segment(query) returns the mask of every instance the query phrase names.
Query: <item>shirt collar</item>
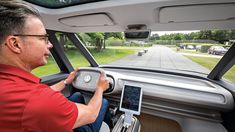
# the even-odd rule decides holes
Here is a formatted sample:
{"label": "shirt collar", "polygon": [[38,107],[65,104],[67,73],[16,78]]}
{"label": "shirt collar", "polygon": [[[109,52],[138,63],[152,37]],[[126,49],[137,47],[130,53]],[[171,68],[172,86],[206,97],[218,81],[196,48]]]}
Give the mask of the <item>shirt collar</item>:
{"label": "shirt collar", "polygon": [[35,76],[29,72],[23,70],[17,67],[8,65],[0,64],[0,74],[9,74],[20,77],[21,78],[22,78],[35,83],[40,83],[41,79]]}

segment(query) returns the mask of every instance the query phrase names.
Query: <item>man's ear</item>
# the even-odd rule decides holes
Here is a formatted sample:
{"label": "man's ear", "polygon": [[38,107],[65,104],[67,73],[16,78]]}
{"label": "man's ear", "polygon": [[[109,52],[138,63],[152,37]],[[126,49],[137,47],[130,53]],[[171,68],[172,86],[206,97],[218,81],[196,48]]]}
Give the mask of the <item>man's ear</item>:
{"label": "man's ear", "polygon": [[19,53],[17,54],[21,53],[22,47],[21,42],[18,37],[13,36],[9,36],[7,37],[5,42],[7,42],[5,44],[9,49],[15,53]]}

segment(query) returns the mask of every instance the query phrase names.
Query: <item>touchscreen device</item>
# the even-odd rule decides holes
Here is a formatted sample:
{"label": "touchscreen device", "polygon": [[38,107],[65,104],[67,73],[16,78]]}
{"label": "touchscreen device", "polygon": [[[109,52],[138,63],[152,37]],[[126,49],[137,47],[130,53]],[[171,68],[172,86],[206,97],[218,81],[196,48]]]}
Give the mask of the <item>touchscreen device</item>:
{"label": "touchscreen device", "polygon": [[128,113],[139,115],[140,113],[141,106],[142,100],[142,88],[137,86],[128,85],[124,85],[122,92],[120,103],[120,111],[122,111]]}

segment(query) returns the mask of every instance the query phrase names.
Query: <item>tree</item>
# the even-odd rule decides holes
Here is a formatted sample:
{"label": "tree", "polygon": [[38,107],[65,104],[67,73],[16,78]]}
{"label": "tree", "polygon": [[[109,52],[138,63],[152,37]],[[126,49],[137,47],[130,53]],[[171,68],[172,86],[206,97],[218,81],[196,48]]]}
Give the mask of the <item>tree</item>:
{"label": "tree", "polygon": [[104,33],[99,32],[95,32],[93,33],[86,33],[91,39],[92,41],[95,45],[95,47],[97,51],[101,51],[102,47],[102,45],[104,38]]}
{"label": "tree", "polygon": [[106,46],[106,40],[111,37],[116,38],[122,40],[123,40],[124,36],[122,32],[105,32],[104,35],[104,42],[103,47],[105,50]]}
{"label": "tree", "polygon": [[216,30],[212,31],[213,36],[212,39],[219,42],[220,43],[224,43],[224,42],[229,40],[227,33],[227,31],[225,30]]}
{"label": "tree", "polygon": [[194,40],[196,40],[200,38],[199,32],[192,32],[191,34],[190,32],[190,37]]}
{"label": "tree", "polygon": [[58,33],[54,34],[56,35],[57,39],[61,45],[64,50],[68,49],[69,45],[67,36],[63,33],[56,32]]}
{"label": "tree", "polygon": [[91,38],[90,37],[90,36],[85,33],[77,33],[77,34],[80,39],[84,44],[84,45],[89,46],[90,42],[92,42]]}
{"label": "tree", "polygon": [[[161,42],[163,43],[167,43],[167,44],[171,43],[172,45],[172,40],[181,40],[179,41],[186,40],[212,40],[216,41],[220,43],[224,43],[226,41],[230,40],[234,40],[235,38],[235,30],[202,30],[198,32],[194,32],[187,34],[178,33],[161,35],[160,40],[165,40]],[[155,38],[151,36],[150,38],[153,39]]]}
{"label": "tree", "polygon": [[193,36],[192,33],[188,33],[190,34],[184,34],[184,39],[187,40],[193,40]]}
{"label": "tree", "polygon": [[184,39],[184,37],[182,33],[177,33],[172,35],[174,41],[175,40],[180,40]]}
{"label": "tree", "polygon": [[199,39],[206,40],[211,40],[212,38],[212,31],[210,30],[203,30],[198,33],[199,35]]}
{"label": "tree", "polygon": [[229,34],[229,38],[232,40],[235,40],[235,30],[230,30]]}
{"label": "tree", "polygon": [[151,41],[159,40],[160,38],[160,36],[156,33],[154,34],[152,34],[149,38],[150,42]]}

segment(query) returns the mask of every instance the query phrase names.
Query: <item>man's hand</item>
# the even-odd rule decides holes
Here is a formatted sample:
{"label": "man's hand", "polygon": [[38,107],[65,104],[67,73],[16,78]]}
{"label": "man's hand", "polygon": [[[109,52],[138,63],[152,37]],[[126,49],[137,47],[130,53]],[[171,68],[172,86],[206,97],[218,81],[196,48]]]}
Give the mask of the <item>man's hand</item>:
{"label": "man's hand", "polygon": [[109,81],[107,79],[106,74],[102,72],[99,79],[97,86],[97,91],[98,89],[103,91],[103,92],[109,88]]}
{"label": "man's hand", "polygon": [[59,82],[51,86],[50,86],[53,90],[58,91],[62,91],[65,87],[65,85],[71,84],[75,77],[78,70],[77,68],[76,70],[75,70],[69,74],[67,78],[66,79]]}
{"label": "man's hand", "polygon": [[66,83],[67,84],[71,84],[75,77],[78,70],[77,68],[76,70],[75,70],[69,74],[69,76],[65,79]]}

